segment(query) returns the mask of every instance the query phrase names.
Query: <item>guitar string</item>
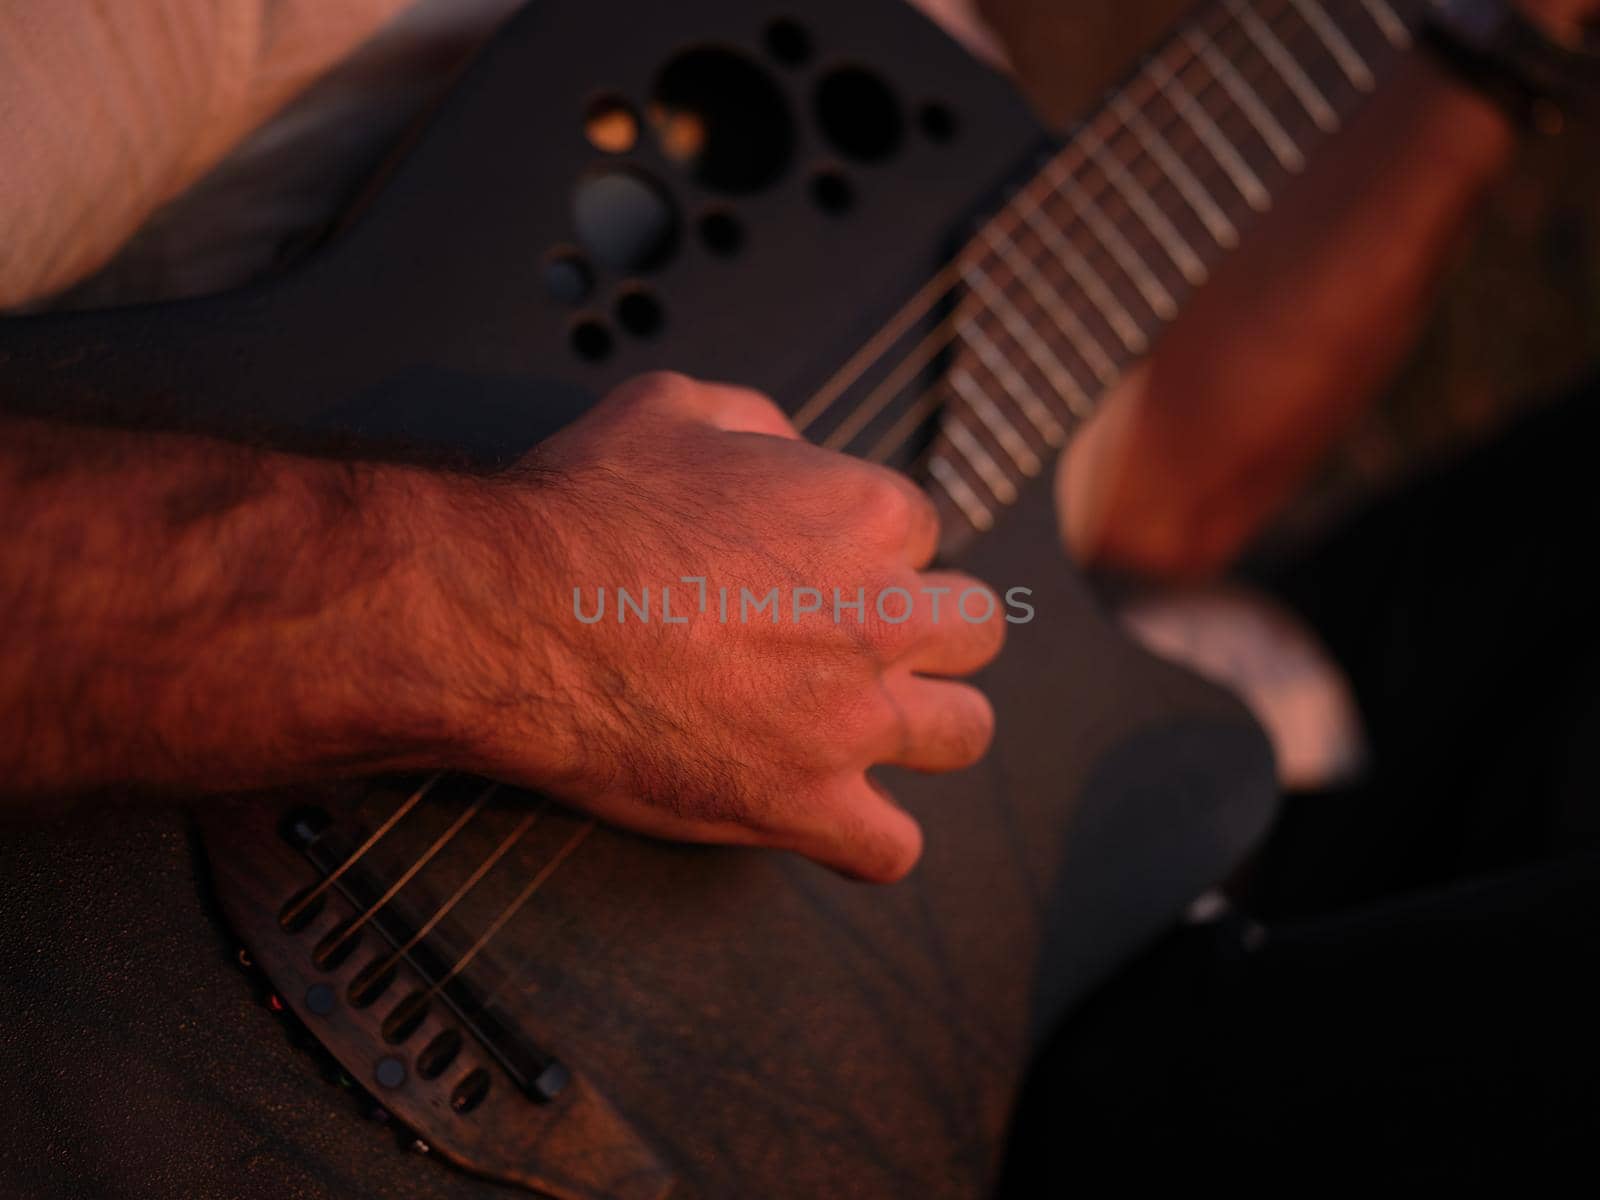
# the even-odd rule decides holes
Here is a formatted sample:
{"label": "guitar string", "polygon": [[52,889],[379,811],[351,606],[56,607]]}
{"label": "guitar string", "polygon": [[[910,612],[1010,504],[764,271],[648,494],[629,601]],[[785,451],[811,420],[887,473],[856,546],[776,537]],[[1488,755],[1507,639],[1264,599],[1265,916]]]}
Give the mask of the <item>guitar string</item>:
{"label": "guitar string", "polygon": [[[1085,121],[1058,152],[986,224],[804,403],[793,420],[802,434],[835,410],[835,406],[854,384],[886,360],[889,352],[927,314],[961,290],[963,269],[975,258],[982,262],[981,240],[988,234],[1022,234],[1022,240],[1012,238],[1020,250],[1026,242],[1029,266],[1050,265],[1051,258],[1038,230],[1029,222],[1024,230],[1016,230],[1016,222],[1034,214],[1053,216],[1044,206],[1049,202],[1065,210],[1069,221],[1082,222],[1087,207],[1064,193],[1063,184],[1083,185],[1086,205],[1117,197],[1107,169],[1094,163],[1083,143],[1084,130],[1097,139],[1116,168],[1129,170],[1150,159],[1150,153],[1113,105],[1107,104]],[[1118,92],[1130,106],[1144,106],[1162,91],[1149,72],[1149,63],[1158,62],[1170,73],[1180,77],[1202,59],[1179,38],[1172,36]],[[1241,46],[1250,44],[1239,19],[1221,7],[1186,25],[1213,39],[1232,33]],[[870,419],[902,390],[904,382],[885,399],[876,387],[841,423],[840,428]],[[929,361],[954,339],[954,333],[936,346],[930,340],[951,324],[948,318],[909,354],[903,356],[885,384],[914,358]],[[1294,11],[1293,0],[1284,0],[1271,15],[1274,21]],[[1177,114],[1156,132],[1163,135],[1181,125]],[[1012,302],[1023,297],[1002,283],[1002,295]],[[1295,41],[1315,41],[1313,30],[1294,33]],[[1130,139],[1134,144],[1131,156],[1120,151]],[[1163,60],[1176,52],[1177,65]],[[1042,249],[1048,252],[1042,260],[1033,256]],[[1015,280],[1015,273],[1007,272],[1007,284]],[[1212,28],[1204,27],[1214,18],[1220,18]],[[826,438],[822,444],[840,449]],[[1253,11],[1266,18],[1259,5]]]}
{"label": "guitar string", "polygon": [[[936,276],[920,290],[811,397],[794,420],[802,432],[821,419],[856,380],[872,369],[920,318],[958,289],[960,272],[985,231],[980,230]],[[1034,196],[1037,186],[1076,152],[1079,160],[1067,170],[1070,182],[1089,184],[1089,179],[1075,173],[1094,165],[1078,133],[1007,204],[986,230],[1008,234],[1017,220],[1053,201],[1066,207],[1070,216],[1081,222],[1084,210],[1063,193],[1060,179]],[[424,996],[434,995],[458,976],[568,859],[596,827],[593,817],[584,822],[441,979],[433,982]],[[376,969],[364,973],[377,978],[423,939],[521,838],[537,819],[538,810],[526,816],[418,932]],[[1095,133],[1095,126],[1111,119],[1111,130],[1097,135],[1117,167],[1128,171],[1150,157],[1149,149],[1112,107],[1103,107],[1079,128]],[[403,805],[352,857],[319,885],[317,891],[325,890],[389,830],[439,777],[435,776]],[[1145,67],[1119,92],[1129,104],[1145,104],[1162,90]],[[437,854],[437,847],[426,855],[360,919],[364,923]],[[1179,78],[1201,59],[1191,51],[1175,65],[1162,63],[1166,70]],[[1097,190],[1085,196],[1092,203],[1113,190],[1108,170],[1102,164]],[[1231,28],[1243,36],[1238,19],[1225,16],[1216,29],[1204,32],[1214,37]],[[1028,253],[1029,264],[1038,267],[1033,251],[1048,248],[1029,223],[1035,245]],[[1179,39],[1171,38],[1149,61],[1159,61],[1171,52]],[[1157,131],[1159,137],[1182,124],[1177,114]],[[1124,158],[1118,146],[1132,137],[1135,153]],[[1134,101],[1133,90],[1136,85],[1147,90],[1144,100]],[[1293,0],[1285,0],[1277,15],[1288,12]],[[293,911],[297,912],[312,898],[308,895]],[[955,330],[939,349],[959,334]],[[1213,78],[1205,90],[1218,86]],[[993,309],[978,305],[979,312]]]}
{"label": "guitar string", "polygon": [[[437,927],[440,922],[478,885],[500,859],[514,847],[538,821],[550,804],[540,797],[534,806],[456,889],[412,935],[386,958],[367,965],[351,987],[358,991],[362,980],[375,981],[380,979]],[[419,967],[418,972],[427,980],[427,973]],[[438,985],[434,985],[427,994],[431,995]],[[454,969],[446,978],[453,977]]]}
{"label": "guitar string", "polygon": [[[876,388],[866,403],[878,405],[869,420],[887,411],[898,417],[893,426],[862,456],[873,462],[885,462],[903,449],[929,421],[940,415],[939,394],[947,382],[941,377],[899,408],[892,407],[892,401],[902,395],[912,377],[898,379],[898,371],[909,363],[916,369],[924,368],[963,336],[963,328],[972,318],[995,314],[995,307],[975,298],[975,293],[968,290],[955,310],[926,334],[921,342],[903,357],[896,374],[890,374],[878,388],[889,387],[889,395],[878,397]],[[831,449],[844,450],[866,429],[859,422],[852,429],[850,423],[858,414],[854,413],[821,443]],[[1007,267],[1005,276],[994,284],[1008,302],[1028,301],[1008,287],[1018,276]],[[1030,250],[1023,253],[1028,266],[1036,269],[1050,266],[1050,258],[1035,260]],[[1307,31],[1296,38],[1290,34],[1282,40],[1315,42],[1315,31]],[[996,336],[1017,344],[1018,338],[1002,323],[1003,333],[996,329]],[[992,376],[994,369],[980,360],[971,366]],[[1226,178],[1213,168],[1205,172],[1205,180]],[[1161,136],[1178,125],[1174,120],[1156,131]],[[1118,165],[1125,167],[1138,162],[1138,157]],[[1221,87],[1215,78],[1208,87]],[[907,425],[907,418],[916,417]]]}
{"label": "guitar string", "polygon": [[512,901],[508,903],[468,950],[464,952],[446,974],[430,986],[424,994],[424,1000],[438,993],[470,965],[473,960],[569,858],[596,828],[597,818],[590,817],[583,821],[556,853],[542,866]]}
{"label": "guitar string", "polygon": [[383,893],[343,930],[331,946],[318,948],[317,954],[324,959],[330,959],[389,903],[432,859],[436,857],[477,814],[500,788],[501,784],[491,783],[472,802],[407,868]]}
{"label": "guitar string", "polygon": [[409,812],[421,801],[444,776],[445,771],[437,771],[428,778],[402,802],[390,816],[334,870],[326,875],[280,917],[280,924],[289,926],[306,908],[331,887],[387,834]]}

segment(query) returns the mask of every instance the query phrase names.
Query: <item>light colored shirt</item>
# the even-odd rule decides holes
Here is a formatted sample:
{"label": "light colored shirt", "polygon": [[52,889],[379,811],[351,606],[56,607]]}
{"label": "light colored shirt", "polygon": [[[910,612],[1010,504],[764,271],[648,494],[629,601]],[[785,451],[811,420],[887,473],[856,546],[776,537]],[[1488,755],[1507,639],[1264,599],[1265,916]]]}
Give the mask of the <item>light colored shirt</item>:
{"label": "light colored shirt", "polygon": [[[295,241],[320,231],[371,174],[410,122],[446,87],[460,65],[520,0],[0,0],[0,310],[47,301],[57,306],[86,307],[204,293],[245,281],[279,260]],[[913,0],[980,52],[999,53],[974,14],[973,0]]]}

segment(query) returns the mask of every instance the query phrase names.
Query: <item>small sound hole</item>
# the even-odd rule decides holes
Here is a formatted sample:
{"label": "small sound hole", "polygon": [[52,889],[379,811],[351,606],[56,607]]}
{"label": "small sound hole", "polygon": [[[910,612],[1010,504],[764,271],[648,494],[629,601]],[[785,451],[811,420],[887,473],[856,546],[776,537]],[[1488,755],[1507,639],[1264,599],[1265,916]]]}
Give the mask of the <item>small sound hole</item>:
{"label": "small sound hole", "polygon": [[445,1071],[458,1055],[462,1044],[461,1034],[453,1029],[446,1029],[434,1037],[423,1050],[416,1060],[417,1073],[424,1079],[435,1079]]}
{"label": "small sound hole", "polygon": [[348,995],[349,1003],[358,1008],[366,1008],[380,998],[394,982],[398,973],[396,965],[378,957],[366,966],[351,983]]}
{"label": "small sound hole", "polygon": [[624,294],[617,303],[616,314],[618,323],[632,335],[642,338],[652,337],[661,331],[665,318],[663,310],[658,299],[649,290],[637,289]]}
{"label": "small sound hole", "polygon": [[384,1019],[381,1029],[383,1038],[391,1044],[399,1044],[409,1039],[416,1031],[428,1014],[429,1006],[427,992],[414,990],[392,1009]]}
{"label": "small sound hole", "polygon": [[348,959],[362,944],[361,930],[351,931],[354,919],[341,922],[319,942],[314,953],[314,960],[323,970],[334,970]]}
{"label": "small sound hole", "polygon": [[301,932],[321,913],[325,905],[325,894],[313,888],[307,888],[295,894],[281,910],[279,919],[281,927],[291,933]]}
{"label": "small sound hole", "polygon": [[595,320],[584,320],[573,326],[570,337],[570,342],[574,351],[580,358],[590,362],[599,362],[609,357],[613,348],[613,336],[605,325]]}
{"label": "small sound hole", "polygon": [[454,1089],[451,1096],[451,1107],[458,1113],[469,1113],[481,1105],[488,1094],[490,1087],[490,1076],[486,1070],[479,1068],[469,1073]]}

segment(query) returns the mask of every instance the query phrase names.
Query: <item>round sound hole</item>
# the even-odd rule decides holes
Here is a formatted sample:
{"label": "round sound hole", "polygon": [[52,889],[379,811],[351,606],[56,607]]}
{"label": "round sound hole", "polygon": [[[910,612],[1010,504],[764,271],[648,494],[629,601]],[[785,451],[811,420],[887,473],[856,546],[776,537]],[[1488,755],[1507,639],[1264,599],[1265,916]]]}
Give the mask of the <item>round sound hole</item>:
{"label": "round sound hole", "polygon": [[815,97],[816,119],[825,136],[842,155],[860,162],[875,163],[887,160],[900,146],[904,138],[905,120],[900,104],[886,83],[876,74],[860,67],[841,67],[827,73],[818,85]]}

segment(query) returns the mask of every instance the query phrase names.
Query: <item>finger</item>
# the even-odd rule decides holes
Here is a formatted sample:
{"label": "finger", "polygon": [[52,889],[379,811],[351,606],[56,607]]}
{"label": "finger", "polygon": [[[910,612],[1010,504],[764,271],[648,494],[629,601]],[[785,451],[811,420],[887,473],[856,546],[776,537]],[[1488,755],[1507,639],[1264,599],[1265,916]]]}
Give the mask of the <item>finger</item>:
{"label": "finger", "polygon": [[921,673],[955,676],[969,674],[984,667],[997,656],[1005,641],[1006,625],[999,596],[981,581],[958,571],[932,571],[919,576],[917,601],[920,626],[900,662]]}
{"label": "finger", "polygon": [[923,677],[904,671],[884,680],[890,698],[900,715],[895,744],[885,747],[878,761],[929,772],[957,770],[972,766],[982,758],[993,738],[994,714],[988,699],[976,688],[964,683]]}
{"label": "finger", "polygon": [[817,803],[806,808],[806,825],[793,835],[789,848],[854,879],[878,883],[891,883],[902,879],[920,858],[924,839],[917,821],[895,803],[881,786],[861,774],[836,786]]}

